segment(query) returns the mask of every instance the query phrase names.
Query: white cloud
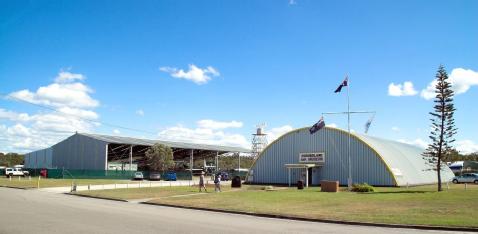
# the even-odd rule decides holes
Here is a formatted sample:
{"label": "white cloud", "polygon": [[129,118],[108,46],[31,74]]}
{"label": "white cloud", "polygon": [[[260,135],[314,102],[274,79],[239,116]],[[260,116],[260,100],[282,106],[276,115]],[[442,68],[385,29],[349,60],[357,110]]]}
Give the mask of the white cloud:
{"label": "white cloud", "polygon": [[[452,70],[449,76],[449,81],[452,86],[452,90],[457,94],[461,94],[467,92],[471,86],[478,86],[478,72],[472,70],[470,69],[456,68]],[[429,100],[436,96],[435,91],[435,87],[437,83],[434,79],[426,88],[421,91],[421,95],[424,99]]]}
{"label": "white cloud", "polygon": [[118,129],[114,129],[113,132],[113,134],[118,135],[121,133]]}
{"label": "white cloud", "polygon": [[399,142],[412,145],[419,147],[423,149],[427,148],[428,144],[427,142],[419,138],[416,139],[411,141],[410,140],[400,139],[397,141]]}
{"label": "white cloud", "polygon": [[136,114],[140,116],[144,116],[144,111],[141,109],[140,109],[136,111]]}
{"label": "white cloud", "polygon": [[54,83],[49,85],[38,88],[34,93],[26,89],[10,93],[8,96],[30,102],[32,103],[45,105],[55,107],[59,107],[66,106],[80,108],[93,108],[98,106],[99,102],[91,97],[90,94],[92,91],[89,87],[81,83]]}
{"label": "white cloud", "polygon": [[414,89],[413,84],[412,82],[408,81],[407,81],[402,84],[395,84],[393,83],[389,84],[388,89],[388,95],[393,96],[413,96],[417,94],[418,92]]}
{"label": "white cloud", "polygon": [[327,127],[337,128],[338,127],[337,124],[333,123],[329,124],[326,124]]}
{"label": "white cloud", "polygon": [[199,128],[216,129],[236,128],[241,128],[243,125],[243,123],[238,121],[233,121],[235,120],[228,122],[224,122],[207,119],[203,120],[199,120],[197,123],[197,124]]}
{"label": "white cloud", "polygon": [[394,126],[390,129],[395,132],[399,132],[400,130],[400,128],[395,126]]}
{"label": "white cloud", "polygon": [[18,113],[0,108],[0,120],[2,119],[6,119],[12,121],[26,121],[30,120],[30,116],[26,113]]}
{"label": "white cloud", "polygon": [[[474,142],[471,140],[457,140],[454,144],[455,147],[457,151],[464,154],[468,154],[478,152],[478,144]],[[425,141],[419,138],[416,139],[411,141],[403,139],[398,140],[399,142],[417,146],[425,150],[428,146],[428,142]]]}
{"label": "white cloud", "polygon": [[478,144],[470,140],[459,140],[461,141],[456,141],[455,144],[457,151],[461,152],[459,153],[468,154],[478,152]]}
{"label": "white cloud", "polygon": [[218,145],[235,146],[247,148],[250,148],[250,143],[243,135],[239,134],[226,133],[222,131],[204,128],[187,128],[181,125],[176,126],[167,128],[164,130],[158,133],[159,138],[165,140],[188,142],[203,144],[211,144]]}
{"label": "white cloud", "polygon": [[189,64],[189,70],[185,71],[182,69],[175,68],[171,67],[160,67],[159,70],[168,73],[173,77],[175,78],[184,79],[192,81],[197,84],[204,84],[211,80],[211,76],[219,76],[220,74],[218,70],[211,66],[209,66],[205,68],[200,68],[193,64]]}
{"label": "white cloud", "polygon": [[84,84],[79,82],[84,80],[86,76],[61,71],[57,76],[54,83],[40,87],[35,92],[25,89],[11,93],[7,99],[16,101],[19,99],[38,104],[45,105],[57,111],[48,111],[42,110],[33,114],[17,112],[0,108],[0,121],[5,121],[9,124],[3,126],[0,132],[0,146],[2,151],[19,152],[26,152],[50,146],[54,144],[77,131],[82,132],[91,132],[100,124],[92,121],[99,118],[97,113],[92,109],[99,105],[99,102],[91,97],[92,90]]}
{"label": "white cloud", "polygon": [[14,124],[16,125],[7,128],[7,134],[15,136],[27,136],[31,135],[31,133],[30,129],[27,128],[21,124]]}
{"label": "white cloud", "polygon": [[296,5],[297,4],[296,0],[289,0],[289,5]]}
{"label": "white cloud", "polygon": [[77,80],[81,81],[85,79],[86,78],[85,76],[81,74],[78,74],[62,71],[56,76],[55,81],[57,83],[68,83]]}
{"label": "white cloud", "polygon": [[456,68],[452,70],[452,71],[449,78],[451,83],[456,94],[461,94],[466,92],[469,90],[471,86],[477,86],[478,84],[478,72],[476,72],[470,69]]}
{"label": "white cloud", "polygon": [[289,125],[279,126],[281,127],[272,128],[272,129],[268,131],[266,130],[267,135],[267,139],[269,143],[270,143],[278,138],[284,134],[293,130],[293,127]]}
{"label": "white cloud", "polygon": [[72,134],[69,133],[56,132],[50,129],[46,131],[36,128],[27,124],[27,125],[20,124],[16,124],[8,127],[4,125],[0,125],[0,144],[2,148],[1,150],[7,152],[15,152],[24,153],[46,147],[50,146],[56,143],[61,139],[63,139],[67,136]]}
{"label": "white cloud", "polygon": [[[246,137],[244,135],[235,133],[225,132],[224,129],[229,128],[239,128],[243,126],[242,122],[235,121],[225,122],[210,120],[205,121],[203,120],[199,120],[195,128],[190,128],[180,125],[169,127],[159,132],[158,135],[160,139],[165,140],[185,142],[190,142],[204,144],[208,144],[232,146],[236,146],[251,149],[250,135]],[[267,138],[269,143],[293,129],[290,125],[286,125],[274,128],[269,131],[266,130]]]}
{"label": "white cloud", "polygon": [[434,79],[426,88],[422,90],[420,96],[427,100],[429,100],[435,97],[436,96],[435,91],[435,87],[437,83],[436,79],[435,81]]}
{"label": "white cloud", "polygon": [[73,108],[65,106],[57,109],[59,112],[64,113],[69,115],[78,117],[92,120],[100,118],[96,112],[90,110],[86,110],[77,108]]}

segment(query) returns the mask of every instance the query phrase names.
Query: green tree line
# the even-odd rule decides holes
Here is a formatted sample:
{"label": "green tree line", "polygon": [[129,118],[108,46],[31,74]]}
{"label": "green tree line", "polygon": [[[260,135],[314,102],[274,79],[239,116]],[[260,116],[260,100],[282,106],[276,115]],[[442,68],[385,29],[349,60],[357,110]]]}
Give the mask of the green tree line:
{"label": "green tree line", "polygon": [[11,153],[3,154],[5,153],[0,153],[0,166],[11,167],[15,165],[23,165],[24,163],[24,156],[20,154],[15,153]]}

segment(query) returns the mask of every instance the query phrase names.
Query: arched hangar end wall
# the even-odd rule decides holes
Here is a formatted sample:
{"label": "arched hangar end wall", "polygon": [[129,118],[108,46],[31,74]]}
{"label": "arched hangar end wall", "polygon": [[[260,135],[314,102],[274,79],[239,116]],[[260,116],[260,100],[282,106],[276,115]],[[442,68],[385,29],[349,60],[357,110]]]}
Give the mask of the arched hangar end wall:
{"label": "arched hangar end wall", "polygon": [[[325,165],[314,168],[312,183],[317,185],[320,180],[338,180],[341,185],[347,184],[348,172],[348,159],[347,155],[348,139],[348,133],[338,129],[327,127],[311,135],[307,128],[303,128],[295,130],[285,134],[270,144],[259,156],[252,167],[253,173],[251,182],[261,184],[288,184],[288,171],[284,164],[295,164],[299,163],[299,154],[321,152],[325,153]],[[352,134],[351,143],[352,177],[354,183],[359,183],[366,182],[372,185],[379,186],[396,186],[398,185],[390,169],[377,152],[362,140],[356,136]],[[293,169],[291,175],[291,181],[294,182],[302,178],[299,169]]]}

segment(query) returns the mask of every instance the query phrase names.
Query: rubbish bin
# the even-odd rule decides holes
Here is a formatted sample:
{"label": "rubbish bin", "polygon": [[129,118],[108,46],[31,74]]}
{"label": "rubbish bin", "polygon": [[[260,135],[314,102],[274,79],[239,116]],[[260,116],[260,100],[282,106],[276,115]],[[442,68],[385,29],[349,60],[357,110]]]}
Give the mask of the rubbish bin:
{"label": "rubbish bin", "polygon": [[44,178],[47,178],[48,173],[47,169],[41,169],[40,172],[40,176]]}
{"label": "rubbish bin", "polygon": [[231,187],[234,188],[240,188],[241,186],[241,180],[240,176],[236,176],[232,179],[231,183]]}
{"label": "rubbish bin", "polygon": [[304,189],[304,182],[302,180],[298,180],[300,181],[297,181],[297,188],[301,190],[302,189]]}

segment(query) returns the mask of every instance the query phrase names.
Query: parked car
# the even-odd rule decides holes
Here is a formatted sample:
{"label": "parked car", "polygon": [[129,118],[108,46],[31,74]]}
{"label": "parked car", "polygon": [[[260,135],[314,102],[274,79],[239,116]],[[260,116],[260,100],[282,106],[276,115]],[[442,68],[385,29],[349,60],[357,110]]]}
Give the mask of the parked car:
{"label": "parked car", "polygon": [[221,181],[228,181],[229,179],[229,175],[228,173],[223,171],[223,172],[216,173],[218,174],[215,176],[220,176]]}
{"label": "parked car", "polygon": [[143,173],[141,172],[135,172],[133,176],[133,180],[143,180],[144,178]]}
{"label": "parked car", "polygon": [[7,177],[18,176],[28,176],[30,171],[24,170],[21,168],[5,168],[5,174]]}
{"label": "parked car", "polygon": [[478,174],[476,173],[466,173],[464,174],[459,176],[455,176],[452,181],[454,183],[473,183],[478,184]]}
{"label": "parked car", "polygon": [[160,180],[161,178],[161,174],[158,172],[150,172],[149,179],[150,180]]}
{"label": "parked car", "polygon": [[171,172],[167,172],[165,175],[164,180],[171,181],[176,181],[177,179],[177,177],[176,172],[170,171]]}

